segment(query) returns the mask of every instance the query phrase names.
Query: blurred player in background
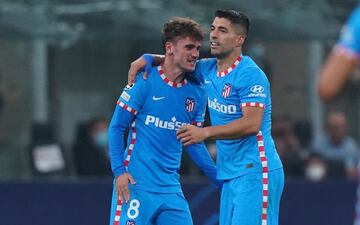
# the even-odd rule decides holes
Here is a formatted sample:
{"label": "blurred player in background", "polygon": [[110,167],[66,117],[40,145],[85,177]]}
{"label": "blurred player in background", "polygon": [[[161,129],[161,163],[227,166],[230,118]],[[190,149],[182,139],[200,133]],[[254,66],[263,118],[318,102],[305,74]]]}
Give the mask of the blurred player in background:
{"label": "blurred player in background", "polygon": [[[162,66],[152,67],[146,86],[140,74],[135,85],[125,87],[119,99],[109,129],[111,164],[115,179],[112,201],[110,224],[145,225],[149,224],[168,225],[192,225],[192,220],[188,204],[182,192],[178,173],[180,165],[182,150],[182,145],[176,138],[176,130],[185,124],[195,124],[201,126],[204,120],[204,114],[206,106],[206,100],[203,87],[187,79],[187,73],[193,71],[198,58],[203,34],[199,24],[191,19],[181,18],[174,18],[166,23],[162,32],[165,60]],[[203,143],[191,145],[186,148],[187,152],[204,173],[220,186],[221,182],[216,181],[216,167]],[[123,139],[125,130],[130,124],[130,132],[128,138],[128,145],[124,154],[124,146]]]}
{"label": "blurred player in background", "polygon": [[338,43],[334,47],[328,58],[325,63],[319,75],[318,84],[318,92],[320,97],[325,100],[329,99],[335,96],[341,89],[351,74],[351,73],[357,66],[359,62],[360,56],[360,6],[358,6],[349,18],[346,24],[343,26],[340,37]]}
{"label": "blurred player in background", "polygon": [[[336,95],[341,89],[344,85],[346,81],[349,77],[352,71],[357,67],[360,60],[360,6],[358,6],[352,13],[343,27],[341,33],[338,43],[334,47],[323,67],[319,75],[318,80],[318,93],[320,97],[324,100],[330,99]],[[358,198],[357,196],[358,201],[356,208],[355,225],[360,225],[360,185],[357,192]]]}
{"label": "blurred player in background", "polygon": [[[220,225],[231,225],[278,225],[279,206],[284,184],[284,175],[281,162],[274,145],[271,135],[271,109],[270,84],[265,74],[250,57],[242,55],[242,48],[249,31],[249,20],[246,15],[234,10],[217,10],[211,27],[210,36],[211,54],[217,58],[201,60],[197,63],[195,74],[199,80],[203,82],[208,95],[208,105],[212,126],[203,128],[188,125],[181,128],[178,132],[178,137],[185,146],[201,142],[206,139],[216,139],[218,172],[217,178],[224,181],[221,195],[220,212]],[[146,59],[140,58],[133,63],[129,73],[129,83],[133,81],[133,71],[144,67]],[[156,61],[160,60],[154,56]]]}

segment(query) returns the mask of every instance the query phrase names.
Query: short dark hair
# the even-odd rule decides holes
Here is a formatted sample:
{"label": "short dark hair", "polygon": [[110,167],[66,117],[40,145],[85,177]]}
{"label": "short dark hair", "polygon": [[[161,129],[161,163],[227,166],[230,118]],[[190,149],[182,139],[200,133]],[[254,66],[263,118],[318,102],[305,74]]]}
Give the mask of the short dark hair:
{"label": "short dark hair", "polygon": [[243,27],[245,34],[248,35],[250,25],[250,21],[248,17],[243,13],[235,10],[223,9],[219,10],[218,9],[215,13],[215,17],[223,18],[228,19],[231,23],[241,25],[239,26]]}
{"label": "short dark hair", "polygon": [[190,37],[196,39],[194,40],[202,41],[204,37],[204,33],[199,23],[189,18],[175,17],[174,17],[164,24],[164,26],[162,32],[162,37],[163,47],[165,51],[165,43],[171,41],[176,41],[174,40],[180,37]]}

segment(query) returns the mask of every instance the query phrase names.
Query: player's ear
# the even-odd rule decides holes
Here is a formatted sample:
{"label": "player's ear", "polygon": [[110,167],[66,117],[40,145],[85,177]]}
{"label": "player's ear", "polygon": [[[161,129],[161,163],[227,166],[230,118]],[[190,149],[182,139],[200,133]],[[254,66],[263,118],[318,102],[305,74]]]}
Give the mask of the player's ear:
{"label": "player's ear", "polygon": [[243,34],[239,34],[237,38],[236,37],[236,42],[237,46],[242,46],[244,44],[246,37],[247,36]]}
{"label": "player's ear", "polygon": [[167,55],[172,55],[173,53],[173,43],[169,42],[166,42],[165,45],[165,50]]}

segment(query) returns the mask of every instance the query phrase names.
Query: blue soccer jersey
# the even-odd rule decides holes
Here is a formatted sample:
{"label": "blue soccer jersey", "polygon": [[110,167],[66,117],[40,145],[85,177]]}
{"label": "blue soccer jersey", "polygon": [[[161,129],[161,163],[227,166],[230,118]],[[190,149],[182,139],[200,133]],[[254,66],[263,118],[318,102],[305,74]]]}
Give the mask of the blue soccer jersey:
{"label": "blue soccer jersey", "polygon": [[[113,173],[116,177],[127,171],[135,178],[136,185],[129,187],[136,189],[159,193],[176,193],[181,192],[178,173],[181,161],[182,147],[180,141],[176,137],[176,130],[186,124],[202,124],[204,120],[204,113],[206,106],[206,96],[204,88],[201,86],[185,80],[181,83],[175,83],[168,80],[160,66],[152,69],[147,82],[140,77],[136,83],[131,87],[126,87],[122,93],[118,101],[118,105],[113,116],[109,129],[110,141],[110,154]],[[198,166],[210,177],[215,179],[216,169],[207,151],[203,144],[188,146],[187,151]],[[122,131],[121,127],[131,122],[130,120],[134,120],[131,124],[128,139],[128,145],[124,153],[121,135]],[[123,117],[130,117],[127,120]]]}
{"label": "blue soccer jersey", "polygon": [[360,6],[358,6],[353,12],[342,29],[341,33],[340,38],[336,46],[336,51],[340,51],[350,57],[354,57],[358,59],[360,59]]}
{"label": "blue soccer jersey", "polygon": [[242,111],[242,107],[260,107],[264,108],[264,112],[261,127],[259,134],[232,140],[216,140],[217,152],[217,157],[218,179],[227,180],[252,172],[259,172],[277,169],[283,167],[275,148],[271,135],[271,109],[270,86],[268,79],[261,69],[254,63],[252,59],[246,56],[239,56],[235,62],[227,71],[221,72],[217,72],[217,63],[216,59],[205,59],[198,61],[195,74],[201,77],[208,95],[208,106],[212,125],[225,125],[243,116]]}

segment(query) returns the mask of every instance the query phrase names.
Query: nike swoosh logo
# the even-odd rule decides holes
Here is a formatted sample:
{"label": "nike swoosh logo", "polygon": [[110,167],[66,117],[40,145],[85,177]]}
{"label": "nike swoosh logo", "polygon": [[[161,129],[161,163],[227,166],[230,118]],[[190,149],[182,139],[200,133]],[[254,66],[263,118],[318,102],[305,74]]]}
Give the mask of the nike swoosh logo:
{"label": "nike swoosh logo", "polygon": [[205,80],[205,83],[208,84],[213,83],[207,80]]}
{"label": "nike swoosh logo", "polygon": [[164,97],[157,97],[154,96],[151,98],[155,101],[160,100],[166,98]]}

